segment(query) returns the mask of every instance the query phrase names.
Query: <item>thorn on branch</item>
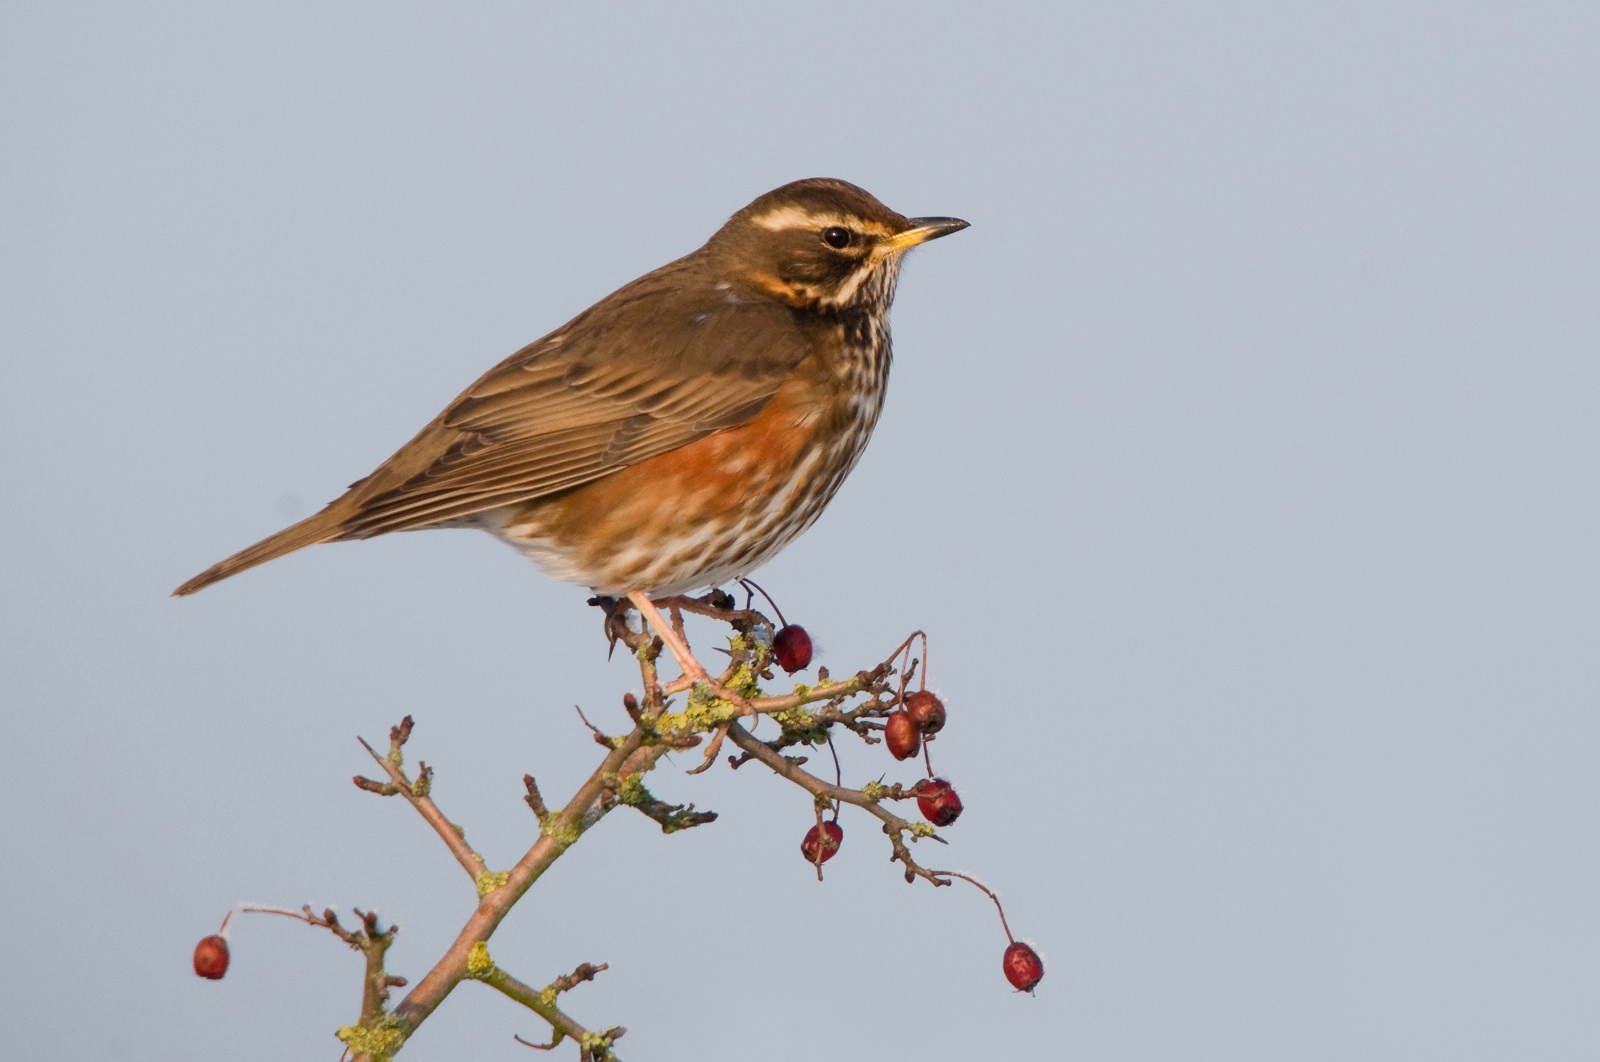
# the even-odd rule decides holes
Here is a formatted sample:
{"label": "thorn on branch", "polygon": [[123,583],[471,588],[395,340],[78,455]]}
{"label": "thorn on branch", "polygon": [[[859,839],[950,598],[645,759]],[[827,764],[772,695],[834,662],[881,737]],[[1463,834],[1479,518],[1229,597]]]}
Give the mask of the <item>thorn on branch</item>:
{"label": "thorn on branch", "polygon": [[688,770],[685,774],[694,775],[703,773],[713,765],[727,736],[729,723],[725,721],[717,727],[712,740],[705,753],[702,763],[698,766]]}
{"label": "thorn on branch", "polygon": [[926,836],[942,843],[946,842],[926,828],[926,824],[908,824],[898,821],[886,822],[882,830],[889,837],[891,845],[890,862],[901,862],[905,868],[904,878],[908,885],[920,877],[936,886],[951,885],[950,880],[926,869],[915,861],[903,839],[902,832],[911,832],[914,840]]}
{"label": "thorn on branch", "polygon": [[[610,1045],[621,1039],[627,1031],[624,1027],[616,1026],[603,1030],[597,1034],[586,1034],[586,1042],[580,1043],[580,1062],[598,1062],[602,1060],[616,1058],[609,1050]],[[554,1028],[551,1041],[547,1044],[534,1043],[514,1034],[514,1040],[527,1047],[542,1051],[550,1051],[565,1041],[567,1035],[561,1028]]]}
{"label": "thorn on branch", "polygon": [[389,782],[380,782],[357,774],[352,780],[354,784],[361,790],[383,796],[394,796],[400,793],[399,787]]}
{"label": "thorn on branch", "polygon": [[570,1021],[555,1008],[559,995],[581,984],[592,980],[601,972],[608,969],[608,965],[584,962],[570,974],[556,978],[551,984],[536,992],[500,971],[490,983],[504,991],[510,986],[515,990],[509,993],[552,1022],[552,1039],[548,1044],[538,1043],[514,1035],[516,1042],[533,1049],[544,1051],[552,1050],[570,1036],[578,1041],[581,1062],[593,1062],[615,1058],[609,1047],[627,1031],[619,1026],[592,1033]]}
{"label": "thorn on branch", "polygon": [[621,739],[614,738],[606,734],[588,720],[579,706],[575,706],[575,710],[584,724],[591,732],[596,743],[609,750],[618,747]]}
{"label": "thorn on branch", "polygon": [[560,1028],[553,1028],[551,1041],[547,1044],[537,1043],[525,1039],[515,1033],[513,1039],[520,1044],[539,1051],[551,1051],[562,1043],[566,1039],[565,1034]]}

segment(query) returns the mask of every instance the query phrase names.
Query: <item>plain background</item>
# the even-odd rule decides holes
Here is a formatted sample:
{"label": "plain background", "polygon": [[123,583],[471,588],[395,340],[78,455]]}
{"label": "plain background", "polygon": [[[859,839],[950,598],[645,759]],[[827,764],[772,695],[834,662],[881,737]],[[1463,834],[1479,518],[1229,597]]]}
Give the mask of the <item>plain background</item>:
{"label": "plain background", "polygon": [[[493,941],[497,960],[537,985],[588,959],[613,968],[566,1001],[590,1025],[626,1024],[629,1059],[1593,1059],[1600,1050],[1597,400],[1600,396],[1600,15],[1593,4],[1385,3],[771,5],[5,4],[0,39],[4,319],[0,319],[0,695],[3,699],[0,1026],[13,1058],[332,1059],[359,998],[359,959],[318,931],[260,916],[236,925],[234,971],[218,985],[192,976],[189,951],[235,901],[371,907],[403,927],[390,968],[419,977],[474,902],[460,871],[407,807],[356,792],[360,747],[410,711],[442,805],[496,867],[530,842],[522,772],[558,800],[596,761],[573,705],[614,726],[635,672],[606,655],[583,589],[552,583],[488,536],[442,532],[315,548],[178,602],[165,596],[182,579],[323,503],[382,459],[482,370],[634,276],[693,248],[750,197],[799,176],[843,176],[907,213],[962,215],[973,228],[914,254],[894,313],[898,356],[886,413],[864,461],[817,527],[759,575],[839,670],[866,664],[921,625],[953,718],[934,751],[968,805],[939,859],[993,883],[1049,968],[1035,999],[1009,991],[994,912],[975,890],[904,886],[867,818],[846,815],[847,845],[820,886],[797,854],[810,803],[759,769],[656,777],[657,793],[721,811],[717,824],[675,837],[619,812],[560,863]],[[547,1030],[492,991],[463,985],[403,1057],[451,1061],[530,1058],[511,1038]],[[913,777],[878,751],[844,743],[850,778]]]}

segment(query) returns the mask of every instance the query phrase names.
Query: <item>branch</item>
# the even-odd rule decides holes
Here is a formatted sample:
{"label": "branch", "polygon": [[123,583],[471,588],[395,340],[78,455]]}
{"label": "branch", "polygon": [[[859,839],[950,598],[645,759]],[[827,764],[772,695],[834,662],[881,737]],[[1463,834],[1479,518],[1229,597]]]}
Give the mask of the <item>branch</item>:
{"label": "branch", "polygon": [[926,836],[945,844],[927,824],[909,822],[884,809],[880,802],[885,793],[853,789],[828,782],[804,770],[793,758],[784,756],[758,739],[738,723],[729,726],[728,737],[751,758],[760,761],[775,773],[811,793],[813,797],[852,804],[864,809],[882,821],[884,833],[889,837],[893,853],[892,858],[905,866],[905,877],[908,882],[920,877],[936,885],[948,885],[949,881],[920,866],[912,857],[902,837],[908,832],[915,840]]}
{"label": "branch", "polygon": [[[389,780],[354,779],[360,788],[383,795],[402,795],[431,826],[478,886],[479,903],[445,953],[389,1014],[384,1010],[389,988],[405,984],[383,972],[383,957],[395,930],[382,931],[373,916],[363,915],[364,931],[345,931],[329,911],[319,920],[306,908],[302,919],[326,927],[368,956],[360,1023],[339,1032],[358,1062],[387,1062],[463,980],[480,980],[541,1016],[553,1030],[549,1045],[516,1039],[529,1047],[553,1048],[568,1037],[578,1042],[582,1062],[613,1062],[612,1046],[625,1029],[589,1030],[557,1006],[558,996],[607,968],[586,963],[538,991],[498,967],[489,956],[488,941],[512,908],[580,836],[618,805],[633,806],[670,833],[716,820],[716,813],[659,800],[643,780],[668,752],[701,745],[707,732],[712,735],[697,773],[713,764],[724,741],[732,741],[742,753],[729,759],[734,768],[753,758],[810,794],[820,814],[830,804],[852,803],[878,819],[908,883],[920,878],[941,886],[962,875],[926,869],[914,860],[907,844],[928,837],[944,843],[929,824],[900,818],[884,802],[918,797],[921,787],[870,783],[856,790],[803,770],[804,758],[783,754],[784,747],[830,742],[831,727],[842,725],[870,744],[878,742],[883,718],[905,705],[907,684],[919,662],[910,652],[916,638],[923,637],[921,668],[926,675],[927,637],[917,631],[879,664],[838,681],[818,667],[816,686],[796,685],[792,693],[768,697],[758,683],[769,679],[774,627],[760,611],[733,608],[733,598],[715,593],[702,598],[675,597],[652,603],[643,593],[628,596],[644,619],[636,631],[627,619],[628,604],[613,598],[593,600],[606,609],[606,638],[628,645],[639,665],[644,697],[626,694],[622,702],[633,727],[617,738],[584,721],[607,753],[563,808],[549,809],[532,776],[525,774],[526,801],[539,823],[540,836],[510,870],[492,874],[431,798],[432,769],[421,763],[415,780],[404,773],[402,750],[414,728],[410,715],[391,730],[389,755],[380,757],[368,742],[361,742]],[[681,618],[685,611],[731,624],[727,667],[715,679],[691,652]],[[782,729],[770,742],[757,739],[741,720],[771,715]],[[683,674],[663,686],[656,665],[664,649],[673,655]],[[670,706],[670,696],[687,694],[681,710]]]}
{"label": "branch", "polygon": [[356,775],[354,782],[359,788],[382,795],[401,795],[428,822],[476,884],[489,872],[481,857],[468,846],[462,832],[444,816],[430,796],[432,772],[425,764],[421,764],[417,780],[411,781],[404,772],[402,748],[409,739],[414,724],[411,715],[406,715],[399,726],[391,728],[389,755],[381,758],[366,740],[358,737],[359,742],[392,780],[386,785]]}
{"label": "branch", "polygon": [[445,954],[395,1009],[394,1016],[408,1035],[420,1025],[468,974],[468,966],[474,945],[487,941],[515,904],[542,875],[605,811],[599,806],[609,778],[621,775],[629,759],[642,748],[647,732],[638,725],[603,760],[564,808],[549,815],[541,825],[542,836],[508,873],[505,882],[484,896]]}
{"label": "branch", "polygon": [[497,966],[489,959],[486,947],[480,947],[475,955],[474,977],[536,1013],[551,1025],[554,1035],[549,1045],[535,1044],[516,1036],[515,1040],[528,1046],[546,1050],[552,1049],[569,1037],[579,1044],[582,1062],[613,1062],[616,1058],[609,1047],[627,1031],[621,1027],[613,1027],[597,1032],[589,1030],[559,1008],[556,1003],[559,994],[588,981],[609,967],[605,964],[582,963],[571,975],[559,977],[543,990],[534,989]]}
{"label": "branch", "polygon": [[[696,812],[693,805],[669,804],[653,796],[643,782],[643,771],[633,773],[622,779],[614,794],[618,802],[634,808],[660,825],[663,833],[669,834],[717,820],[717,812]],[[666,749],[660,749],[662,755]]]}

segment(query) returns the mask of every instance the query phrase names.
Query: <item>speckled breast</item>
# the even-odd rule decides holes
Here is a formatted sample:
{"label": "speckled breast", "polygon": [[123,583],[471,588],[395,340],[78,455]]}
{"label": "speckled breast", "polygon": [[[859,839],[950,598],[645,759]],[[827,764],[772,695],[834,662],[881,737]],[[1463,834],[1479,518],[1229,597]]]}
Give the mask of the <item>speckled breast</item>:
{"label": "speckled breast", "polygon": [[480,514],[481,525],[529,556],[546,574],[615,596],[639,589],[663,596],[721,584],[752,572],[813,524],[859,459],[881,412],[890,361],[888,328],[883,318],[864,315],[838,323],[834,344],[805,360],[757,415],[744,424],[718,432],[566,492]]}

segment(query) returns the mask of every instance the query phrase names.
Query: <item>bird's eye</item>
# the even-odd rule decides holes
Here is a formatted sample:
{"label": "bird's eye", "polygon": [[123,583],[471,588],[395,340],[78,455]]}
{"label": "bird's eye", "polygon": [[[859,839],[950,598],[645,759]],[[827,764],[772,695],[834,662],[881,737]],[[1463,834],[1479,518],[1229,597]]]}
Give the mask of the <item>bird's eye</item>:
{"label": "bird's eye", "polygon": [[842,249],[848,247],[853,241],[853,234],[847,229],[836,225],[823,230],[822,235],[823,240],[830,246],[836,249]]}

